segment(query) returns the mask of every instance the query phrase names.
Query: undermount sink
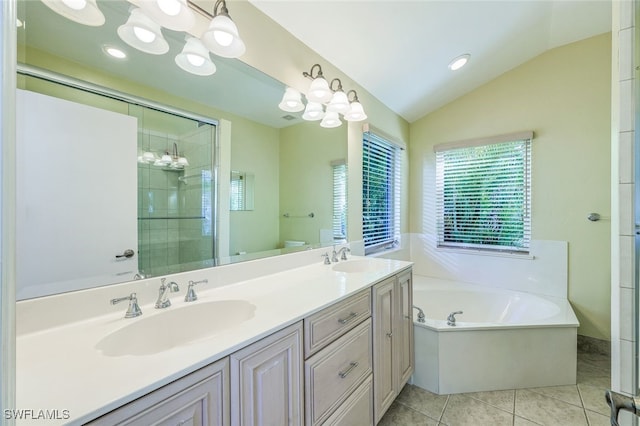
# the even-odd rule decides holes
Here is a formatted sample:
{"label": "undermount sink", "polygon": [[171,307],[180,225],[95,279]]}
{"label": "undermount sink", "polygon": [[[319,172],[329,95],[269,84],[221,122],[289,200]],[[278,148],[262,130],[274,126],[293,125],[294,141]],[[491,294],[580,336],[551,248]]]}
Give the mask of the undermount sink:
{"label": "undermount sink", "polygon": [[160,313],[147,317],[143,316],[138,318],[122,321],[132,321],[130,324],[108,335],[99,341],[95,347],[105,355],[114,357],[128,355],[149,355],[210,337],[232,326],[252,318],[255,313],[256,306],[244,300],[224,300],[207,302],[194,302],[190,305],[177,308],[171,307]]}
{"label": "undermount sink", "polygon": [[354,273],[373,272],[384,268],[386,264],[369,259],[359,259],[357,260],[352,260],[338,263],[333,265],[332,269],[337,272]]}

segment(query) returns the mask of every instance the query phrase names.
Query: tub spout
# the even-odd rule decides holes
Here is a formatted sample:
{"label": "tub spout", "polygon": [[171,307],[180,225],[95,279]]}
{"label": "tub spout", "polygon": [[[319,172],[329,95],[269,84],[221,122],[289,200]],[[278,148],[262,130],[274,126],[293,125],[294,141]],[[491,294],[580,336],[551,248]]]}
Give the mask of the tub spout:
{"label": "tub spout", "polygon": [[456,326],[456,320],[455,315],[459,314],[463,314],[463,311],[457,311],[450,313],[448,317],[447,318],[447,324],[450,326]]}
{"label": "tub spout", "polygon": [[620,410],[628,411],[636,415],[640,415],[640,401],[635,397],[631,397],[614,392],[608,389],[605,394],[606,400],[611,410],[611,416],[610,420],[612,426],[618,426],[618,414]]}
{"label": "tub spout", "polygon": [[423,323],[425,322],[425,315],[422,309],[417,306],[413,305],[413,309],[417,309],[418,311],[418,313],[417,318],[418,322]]}

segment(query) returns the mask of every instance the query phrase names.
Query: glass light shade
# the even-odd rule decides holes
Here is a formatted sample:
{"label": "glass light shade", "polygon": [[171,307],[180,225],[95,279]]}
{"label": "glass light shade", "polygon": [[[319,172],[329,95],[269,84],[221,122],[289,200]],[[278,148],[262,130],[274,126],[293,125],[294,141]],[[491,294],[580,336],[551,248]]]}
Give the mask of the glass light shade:
{"label": "glass light shade", "polygon": [[337,112],[333,111],[327,111],[327,112],[322,120],[320,124],[321,127],[326,128],[332,128],[339,127],[342,123]]}
{"label": "glass light shade", "polygon": [[[137,49],[146,53],[159,55],[165,53],[169,50],[169,46],[162,34],[160,26],[146,15],[141,8],[136,8],[131,11],[130,16],[126,23],[117,28],[117,32],[121,39],[129,45]],[[153,39],[150,37],[146,38],[149,34],[153,34]],[[139,36],[145,37],[146,41],[142,40]]]}
{"label": "glass light shade", "polygon": [[309,121],[315,121],[319,120],[323,118],[325,114],[321,103],[313,102],[309,101],[306,106],[304,112],[302,116],[303,119]]}
{"label": "glass light shade", "polygon": [[186,157],[179,157],[177,161],[177,164],[182,167],[190,166],[189,165],[189,163]]}
{"label": "glass light shade", "polygon": [[154,153],[147,151],[145,151],[142,155],[141,157],[144,163],[153,163],[156,161],[156,157]]}
{"label": "glass light shade", "polygon": [[195,25],[195,16],[193,11],[188,5],[186,0],[140,0],[139,5],[151,19],[163,27],[177,31],[188,31]]}
{"label": "glass light shade", "polygon": [[359,101],[355,101],[351,103],[349,111],[343,115],[346,121],[362,121],[368,118],[364,111],[363,107]]}
{"label": "glass light shade", "polygon": [[325,103],[329,102],[332,98],[332,93],[326,80],[322,77],[316,77],[312,82],[310,86],[306,97],[310,102]]}
{"label": "glass light shade", "polygon": [[175,61],[178,66],[184,70],[195,75],[205,76],[214,74],[216,71],[216,66],[211,60],[209,52],[199,39],[193,37],[189,37],[186,42],[182,52],[175,57]]}
{"label": "glass light shade", "polygon": [[287,87],[283,96],[282,100],[279,105],[279,108],[284,111],[291,112],[297,112],[302,111],[305,107],[302,101],[300,92],[292,88]]}
{"label": "glass light shade", "polygon": [[45,5],[60,15],[75,22],[89,26],[102,26],[105,22],[105,17],[97,5],[96,0],[41,0]]}
{"label": "glass light shade", "polygon": [[346,94],[341,90],[337,90],[333,95],[330,102],[327,106],[327,111],[333,111],[339,113],[345,113],[349,111],[350,105]]}
{"label": "glass light shade", "polygon": [[156,166],[166,166],[171,164],[172,162],[172,158],[168,153],[163,154],[161,158],[155,161],[154,164]]}
{"label": "glass light shade", "polygon": [[217,15],[211,21],[207,30],[202,36],[202,41],[207,48],[213,53],[219,56],[227,58],[236,58],[244,54],[246,49],[244,43],[240,38],[237,27],[233,21],[228,16],[222,15]]}

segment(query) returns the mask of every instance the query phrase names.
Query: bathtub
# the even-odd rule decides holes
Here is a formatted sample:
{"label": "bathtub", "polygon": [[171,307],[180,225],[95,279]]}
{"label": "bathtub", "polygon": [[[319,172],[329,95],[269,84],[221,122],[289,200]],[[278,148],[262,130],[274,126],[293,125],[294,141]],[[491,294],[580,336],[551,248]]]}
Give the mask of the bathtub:
{"label": "bathtub", "polygon": [[[414,310],[415,368],[412,384],[439,394],[486,391],[576,384],[576,350],[578,321],[567,300],[483,286],[414,275],[413,280],[413,304],[424,311],[426,318],[423,323],[417,321],[418,310]],[[447,325],[447,316],[453,311],[464,311],[456,316],[456,326]]]}

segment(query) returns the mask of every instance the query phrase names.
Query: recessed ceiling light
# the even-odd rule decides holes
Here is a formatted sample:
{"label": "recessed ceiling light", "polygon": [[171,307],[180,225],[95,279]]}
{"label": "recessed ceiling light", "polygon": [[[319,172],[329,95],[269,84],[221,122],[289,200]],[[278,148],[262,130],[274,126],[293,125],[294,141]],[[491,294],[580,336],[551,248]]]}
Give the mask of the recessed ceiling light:
{"label": "recessed ceiling light", "polygon": [[127,56],[125,52],[118,48],[113,46],[105,45],[103,47],[103,51],[110,56],[117,59],[125,59]]}
{"label": "recessed ceiling light", "polygon": [[463,67],[468,61],[470,57],[470,54],[464,54],[455,58],[449,63],[448,68],[453,71],[455,71]]}

